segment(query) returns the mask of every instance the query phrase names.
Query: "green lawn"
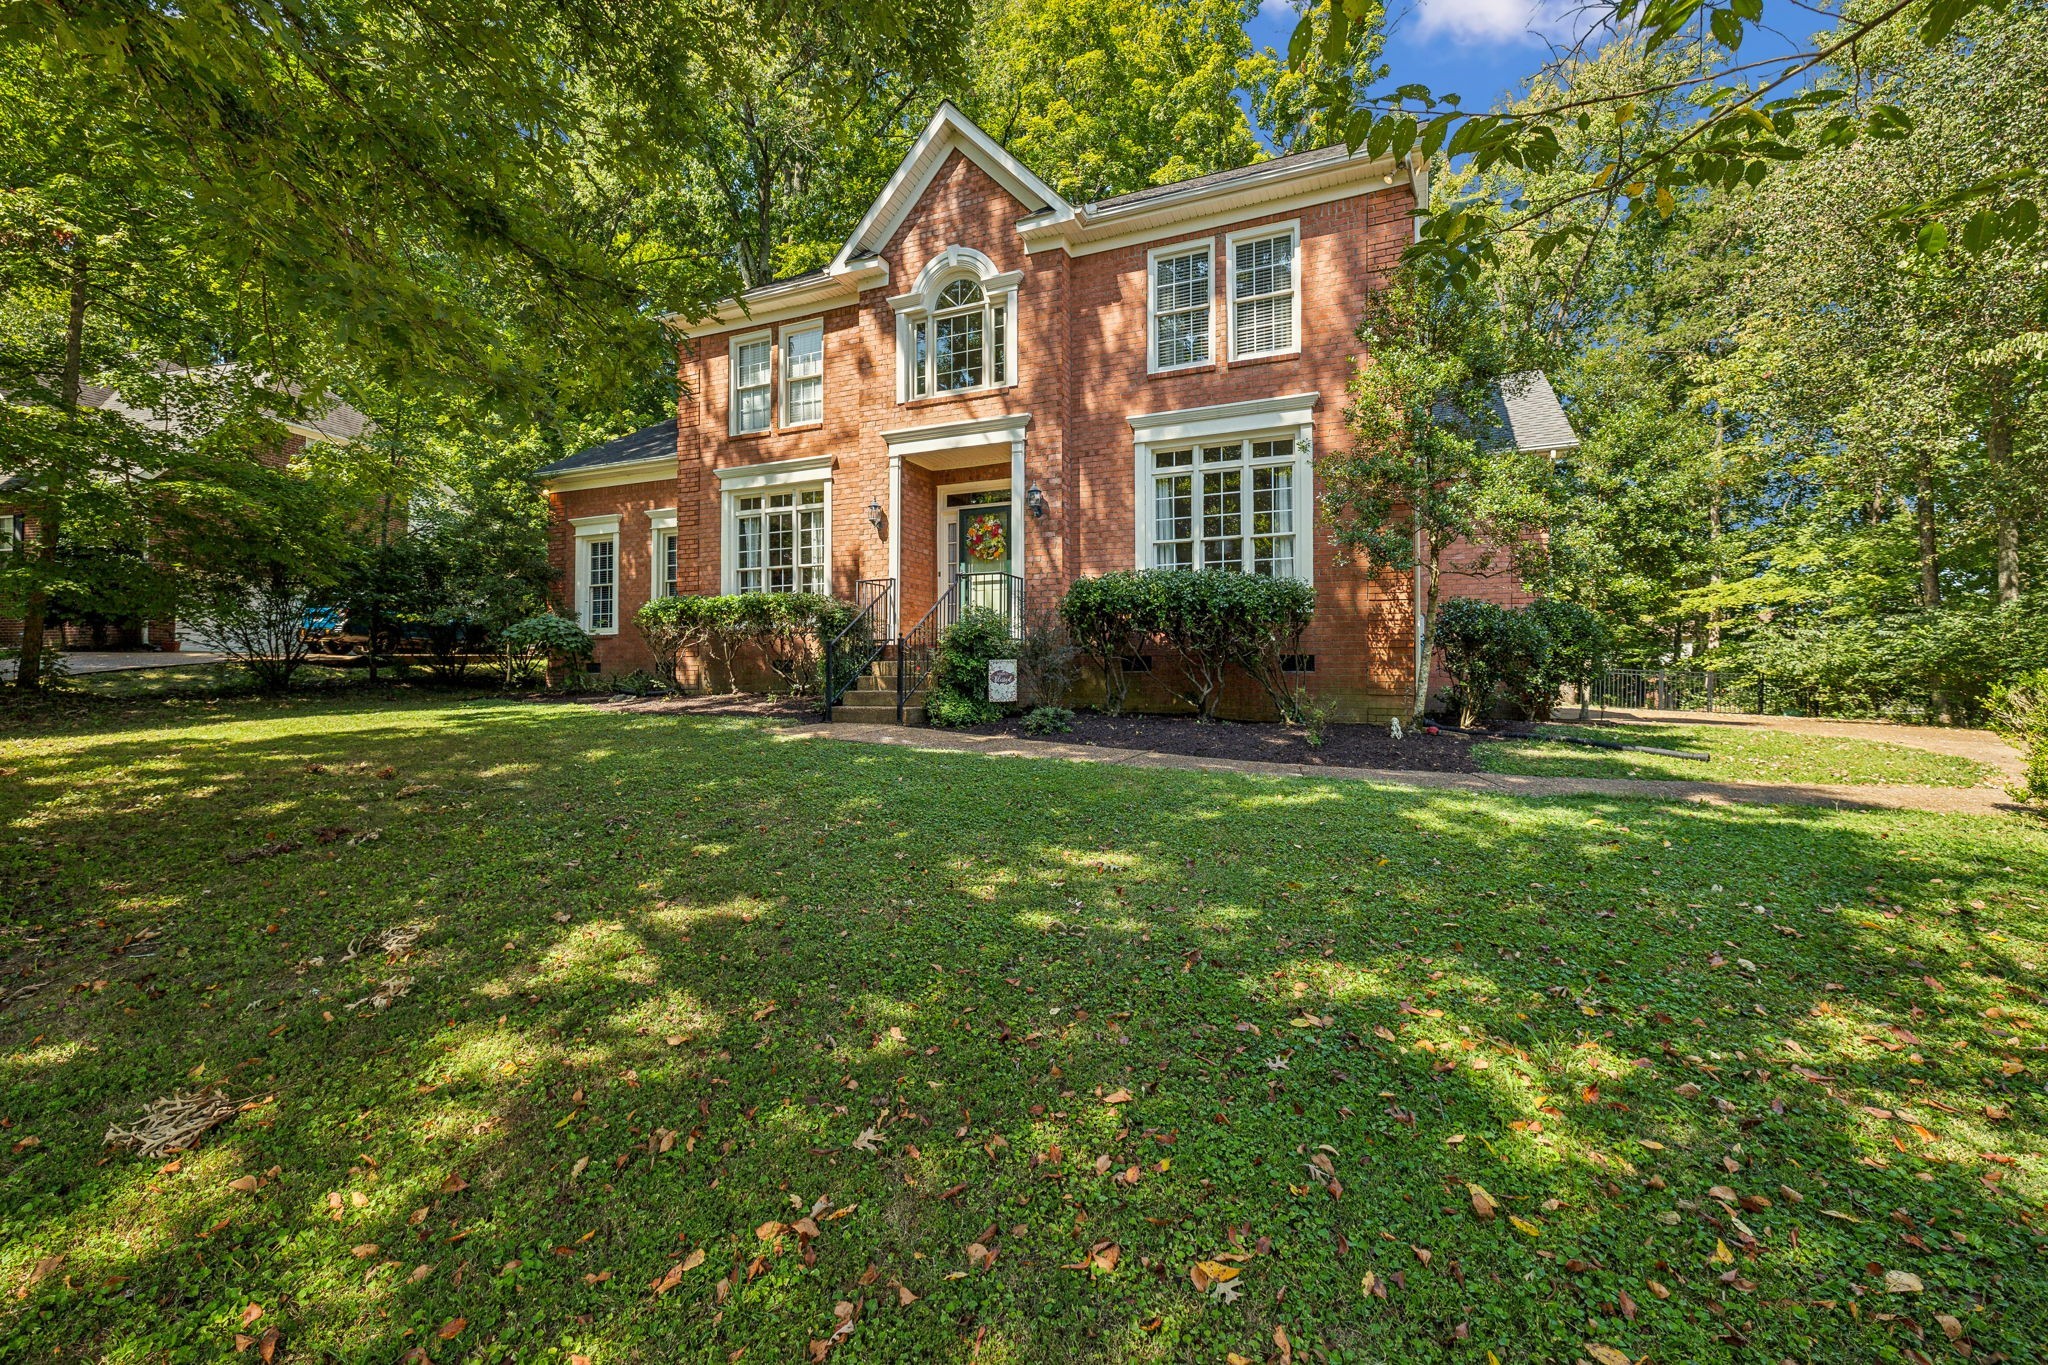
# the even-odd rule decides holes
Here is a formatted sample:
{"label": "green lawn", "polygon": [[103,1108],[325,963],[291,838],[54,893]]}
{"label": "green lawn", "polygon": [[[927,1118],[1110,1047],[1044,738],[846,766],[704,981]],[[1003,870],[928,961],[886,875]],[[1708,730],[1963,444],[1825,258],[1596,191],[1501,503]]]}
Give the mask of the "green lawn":
{"label": "green lawn", "polygon": [[1838,784],[1892,784],[1971,787],[1996,777],[1986,768],[1969,760],[1884,742],[1715,725],[1666,725],[1630,723],[1599,726],[1547,725],[1539,728],[1549,732],[1712,754],[1709,762],[1535,741],[1488,742],[1474,747],[1478,762],[1488,771],[1523,775]]}
{"label": "green lawn", "polygon": [[[1560,1362],[1854,1362],[1950,1359],[2041,1361],[2048,1331],[2042,964],[2048,961],[2048,833],[2021,819],[1551,800],[985,758],[781,739],[760,723],[425,695],[387,704],[349,693],[279,703],[130,701],[0,715],[0,1066],[0,1360],[235,1360],[235,1335],[279,1331],[279,1361],[705,1361],[1181,1361]],[[175,1161],[108,1150],[100,1135],[156,1096],[211,1084],[251,1107]],[[1236,1274],[1202,1293],[1190,1279],[1199,1260]]]}

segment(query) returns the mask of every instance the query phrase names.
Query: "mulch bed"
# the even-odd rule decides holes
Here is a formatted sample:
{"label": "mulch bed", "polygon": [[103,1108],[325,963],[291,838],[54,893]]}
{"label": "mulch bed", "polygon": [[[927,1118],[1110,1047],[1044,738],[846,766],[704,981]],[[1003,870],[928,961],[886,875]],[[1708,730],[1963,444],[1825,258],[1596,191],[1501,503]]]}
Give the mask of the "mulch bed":
{"label": "mulch bed", "polygon": [[966,733],[1130,749],[1196,757],[1318,765],[1446,772],[1479,772],[1471,754],[1472,737],[1447,732],[1433,737],[1414,730],[1396,742],[1384,724],[1331,725],[1320,748],[1310,749],[1299,730],[1275,723],[1195,722],[1191,717],[1080,713],[1070,733],[1026,735],[1018,718],[967,729]]}
{"label": "mulch bed", "polygon": [[747,693],[674,696],[634,697],[622,694],[584,693],[580,694],[536,694],[530,699],[596,706],[639,713],[744,716],[762,718],[813,721],[821,719],[817,699]]}

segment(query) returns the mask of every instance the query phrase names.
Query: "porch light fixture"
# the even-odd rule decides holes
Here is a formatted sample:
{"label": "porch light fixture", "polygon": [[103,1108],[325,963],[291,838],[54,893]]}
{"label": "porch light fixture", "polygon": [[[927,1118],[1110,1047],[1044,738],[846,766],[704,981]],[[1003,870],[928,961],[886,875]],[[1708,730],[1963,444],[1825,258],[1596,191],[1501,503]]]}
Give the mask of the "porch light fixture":
{"label": "porch light fixture", "polygon": [[884,510],[876,499],[872,498],[866,509],[867,517],[878,535],[883,533],[886,515]]}
{"label": "porch light fixture", "polygon": [[1034,483],[1028,487],[1026,496],[1028,509],[1034,519],[1042,518],[1047,512],[1047,501],[1041,488]]}

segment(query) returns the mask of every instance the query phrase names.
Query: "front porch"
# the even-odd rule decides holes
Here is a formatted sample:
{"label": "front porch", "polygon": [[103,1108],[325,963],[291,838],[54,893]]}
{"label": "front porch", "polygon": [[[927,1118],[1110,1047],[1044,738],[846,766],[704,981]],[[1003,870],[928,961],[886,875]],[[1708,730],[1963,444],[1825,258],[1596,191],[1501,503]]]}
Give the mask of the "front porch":
{"label": "front porch", "polygon": [[947,565],[947,582],[917,619],[904,625],[907,615],[900,610],[898,586],[893,580],[864,580],[855,586],[856,617],[824,646],[824,701],[827,720],[854,723],[923,725],[925,701],[942,633],[975,608],[998,612],[1016,629],[1022,625],[1023,579],[1011,573],[974,570],[970,563]]}

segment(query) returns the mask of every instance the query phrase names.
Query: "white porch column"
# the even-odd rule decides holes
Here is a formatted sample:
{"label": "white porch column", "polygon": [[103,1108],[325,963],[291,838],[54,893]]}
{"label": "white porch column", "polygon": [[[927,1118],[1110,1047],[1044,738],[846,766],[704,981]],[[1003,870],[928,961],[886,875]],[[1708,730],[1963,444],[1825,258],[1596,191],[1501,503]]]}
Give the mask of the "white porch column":
{"label": "white porch column", "polygon": [[889,628],[891,635],[900,633],[900,615],[903,591],[902,576],[902,454],[894,449],[889,452],[887,528],[888,544],[888,573],[894,589],[891,599],[891,618]]}
{"label": "white porch column", "polygon": [[1025,533],[1030,521],[1025,470],[1025,438],[1021,431],[1011,441],[1010,475],[1011,479],[1010,500],[1013,547],[1013,570],[1019,582],[1012,603],[1012,630],[1021,630],[1024,607],[1023,597],[1028,551],[1028,542]]}

